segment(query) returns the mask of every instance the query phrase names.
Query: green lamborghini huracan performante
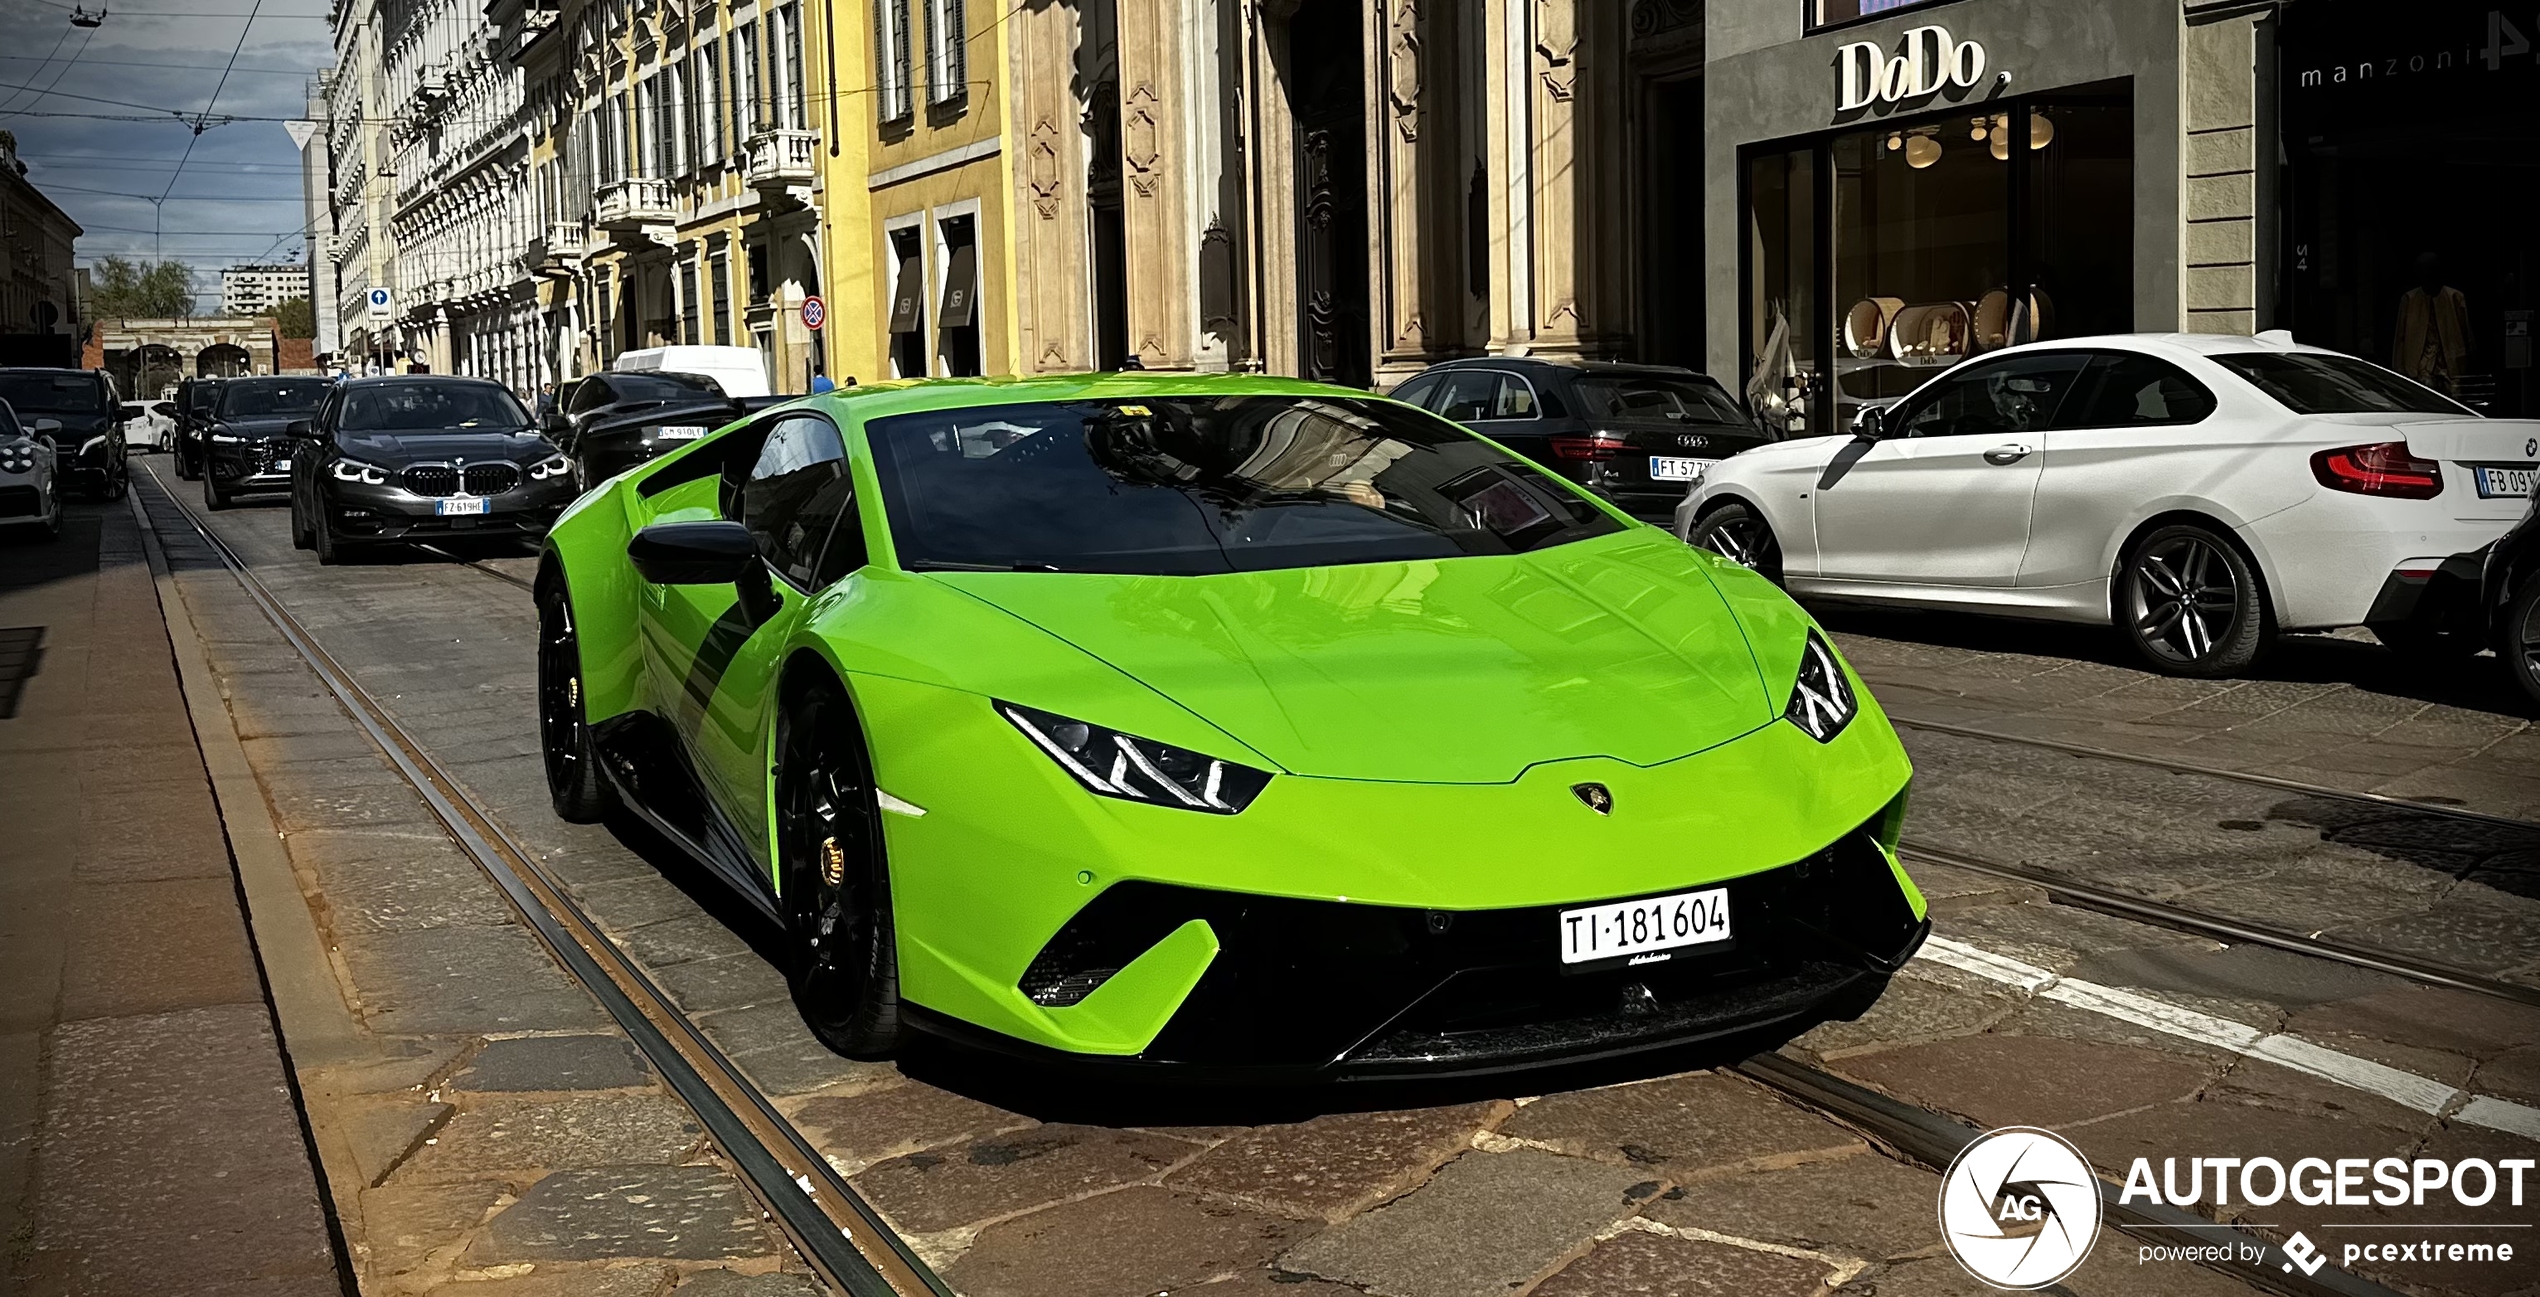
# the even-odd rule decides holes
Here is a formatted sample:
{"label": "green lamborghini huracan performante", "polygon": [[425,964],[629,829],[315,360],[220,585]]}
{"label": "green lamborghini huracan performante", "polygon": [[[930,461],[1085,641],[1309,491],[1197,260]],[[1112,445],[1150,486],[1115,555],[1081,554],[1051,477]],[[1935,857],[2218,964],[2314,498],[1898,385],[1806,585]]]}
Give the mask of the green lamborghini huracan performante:
{"label": "green lamborghini huracan performante", "polygon": [[1279,1080],[1484,1072],[1598,1058],[1860,1013],[1928,932],[1925,903],[1894,857],[1911,769],[1892,728],[1808,616],[1760,576],[1684,545],[1454,423],[1369,394],[1280,379],[1123,374],[851,388],[766,410],[596,487],[553,527],[540,571],[542,732],[554,806],[568,820],[640,816],[785,928],[797,1005],[828,1046],[858,1058],[885,1055],[914,1028],[1033,1058]]}

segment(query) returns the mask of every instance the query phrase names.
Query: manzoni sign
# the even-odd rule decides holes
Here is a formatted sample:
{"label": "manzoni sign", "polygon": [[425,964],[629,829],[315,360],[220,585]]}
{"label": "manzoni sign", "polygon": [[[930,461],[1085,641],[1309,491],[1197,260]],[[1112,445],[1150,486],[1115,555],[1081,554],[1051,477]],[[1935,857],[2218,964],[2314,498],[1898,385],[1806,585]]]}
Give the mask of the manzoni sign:
{"label": "manzoni sign", "polygon": [[1882,50],[1874,41],[1847,43],[1837,50],[1838,90],[1837,113],[1852,113],[1879,103],[1889,105],[1934,94],[1950,86],[1972,90],[1984,75],[1988,58],[1981,43],[1956,41],[1946,27],[1931,24],[1906,30],[1893,55]]}

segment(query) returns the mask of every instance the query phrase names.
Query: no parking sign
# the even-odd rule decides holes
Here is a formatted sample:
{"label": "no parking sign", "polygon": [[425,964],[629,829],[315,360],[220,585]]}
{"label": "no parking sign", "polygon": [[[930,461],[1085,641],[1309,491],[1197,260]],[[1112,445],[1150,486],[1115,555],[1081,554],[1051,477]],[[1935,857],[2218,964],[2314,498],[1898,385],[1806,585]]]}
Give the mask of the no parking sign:
{"label": "no parking sign", "polygon": [[800,314],[802,322],[807,329],[815,331],[820,330],[825,322],[825,305],[819,296],[807,296],[802,305]]}

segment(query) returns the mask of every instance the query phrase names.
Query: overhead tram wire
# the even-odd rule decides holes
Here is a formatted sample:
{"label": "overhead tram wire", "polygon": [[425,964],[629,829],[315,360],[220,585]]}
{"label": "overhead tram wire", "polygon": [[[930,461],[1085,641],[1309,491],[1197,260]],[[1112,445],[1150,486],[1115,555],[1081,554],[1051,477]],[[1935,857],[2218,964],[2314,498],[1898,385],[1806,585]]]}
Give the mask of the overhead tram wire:
{"label": "overhead tram wire", "polygon": [[[206,123],[237,63],[239,55],[262,7],[264,0],[254,0],[227,62],[203,111],[193,123],[184,152],[170,176],[168,184],[154,207],[154,226],[166,202],[181,177],[194,149],[206,127]],[[154,236],[153,260],[163,260],[163,241]]]}

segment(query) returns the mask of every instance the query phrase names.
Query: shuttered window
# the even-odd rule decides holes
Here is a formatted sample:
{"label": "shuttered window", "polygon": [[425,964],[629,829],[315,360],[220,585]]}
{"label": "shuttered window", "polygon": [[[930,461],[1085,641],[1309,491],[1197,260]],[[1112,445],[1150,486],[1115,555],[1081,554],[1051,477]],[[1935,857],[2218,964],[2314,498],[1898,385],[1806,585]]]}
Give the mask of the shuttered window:
{"label": "shuttered window", "polygon": [[910,117],[913,112],[910,78],[909,0],[874,0],[876,73],[880,121],[891,122]]}
{"label": "shuttered window", "polygon": [[965,0],[929,0],[926,46],[930,103],[943,104],[966,96],[966,53],[967,37]]}

